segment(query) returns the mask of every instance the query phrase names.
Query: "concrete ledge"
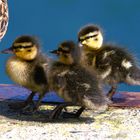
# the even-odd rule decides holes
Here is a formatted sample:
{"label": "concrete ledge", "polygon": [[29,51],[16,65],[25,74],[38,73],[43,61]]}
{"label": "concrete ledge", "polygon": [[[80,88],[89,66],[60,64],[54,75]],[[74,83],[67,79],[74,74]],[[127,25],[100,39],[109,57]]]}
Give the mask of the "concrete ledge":
{"label": "concrete ledge", "polygon": [[[15,100],[25,100],[29,94],[30,92],[30,91],[24,88],[17,85],[10,85],[0,84],[0,99],[1,101],[6,99]],[[140,107],[140,92],[120,92],[116,94],[115,95],[113,100],[113,104],[112,104],[109,106],[116,107]],[[52,92],[48,94],[47,93],[44,99],[43,98],[43,102],[64,102],[62,101],[64,100],[59,97],[53,92]],[[38,96],[35,96],[34,100],[37,100]]]}
{"label": "concrete ledge", "polygon": [[[6,99],[13,100],[24,100],[28,97],[27,96],[32,92],[18,85],[1,84],[0,85],[0,99],[1,101]],[[44,97],[43,102],[48,102],[52,101],[57,102],[64,102],[62,101],[64,100],[59,97],[53,92],[49,93]],[[37,94],[34,98],[34,100],[37,100],[38,98]]]}

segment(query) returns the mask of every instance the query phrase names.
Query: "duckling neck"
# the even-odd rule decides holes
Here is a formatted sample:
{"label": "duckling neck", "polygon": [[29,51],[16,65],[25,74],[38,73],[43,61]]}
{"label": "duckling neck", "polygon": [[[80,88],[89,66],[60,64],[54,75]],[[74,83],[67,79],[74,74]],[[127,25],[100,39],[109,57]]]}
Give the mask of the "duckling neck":
{"label": "duckling neck", "polygon": [[93,61],[95,61],[97,53],[99,50],[91,49],[92,48],[83,47],[81,51],[80,62],[81,64],[86,66],[89,65],[87,66],[94,64],[92,63],[96,63]]}
{"label": "duckling neck", "polygon": [[82,47],[83,51],[87,52],[91,52],[92,50],[92,52],[96,52],[100,49],[96,49],[86,46],[84,46]]}
{"label": "duckling neck", "polygon": [[25,59],[21,57],[19,57],[15,55],[16,59],[17,59],[24,62],[30,63],[31,61],[31,63],[37,60],[42,56],[38,53],[39,54],[35,55],[37,56],[31,59]]}
{"label": "duckling neck", "polygon": [[74,61],[72,57],[70,56],[66,56],[68,57],[61,56],[59,59],[59,61],[67,65],[70,65],[74,63]]}

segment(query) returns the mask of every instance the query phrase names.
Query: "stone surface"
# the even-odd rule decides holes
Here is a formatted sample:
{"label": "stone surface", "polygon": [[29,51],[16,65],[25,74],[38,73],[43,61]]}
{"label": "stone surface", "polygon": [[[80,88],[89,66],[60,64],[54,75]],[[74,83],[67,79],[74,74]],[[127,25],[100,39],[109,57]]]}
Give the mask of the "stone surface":
{"label": "stone surface", "polygon": [[[13,101],[6,100],[0,102],[0,139],[3,140],[8,140],[6,139],[15,140],[41,140],[77,140],[81,139],[82,140],[140,140],[140,109],[133,108],[129,109],[125,108],[125,109],[110,107],[106,112],[99,114],[96,112],[87,110],[83,112],[83,113],[79,119],[65,119],[61,117],[57,120],[53,121],[48,120],[49,110],[53,108],[53,106],[42,105],[37,113],[30,115],[24,115],[19,113],[19,111],[16,111],[10,110],[7,105]],[[75,109],[75,106],[70,109]]]}
{"label": "stone surface", "polygon": [[[32,139],[41,140],[39,139],[46,140],[78,140],[78,139],[85,140],[140,140],[140,109],[138,108],[140,103],[139,93],[131,92],[123,92],[116,94],[114,99],[114,103],[110,105],[109,109],[103,113],[99,113],[94,111],[85,110],[79,119],[74,119],[70,118],[65,120],[61,115],[59,119],[55,120],[49,120],[48,118],[50,111],[55,107],[45,104],[41,105],[38,112],[29,115],[21,114],[20,111],[12,110],[9,108],[8,104],[12,102],[17,102],[18,105],[17,100],[25,100],[29,93],[26,89],[21,88],[14,85],[0,85],[0,139],[5,140],[9,139],[12,140],[34,140]],[[58,101],[62,102],[63,101],[53,93],[49,94],[44,100],[44,102],[53,101]],[[67,111],[71,111],[76,109],[79,107],[69,107]]]}
{"label": "stone surface", "polygon": [[[15,85],[0,85],[0,139],[3,140],[11,139],[12,140],[31,140],[35,139],[38,140],[42,139],[43,140],[53,140],[51,139],[60,140],[78,140],[76,139],[90,140],[140,140],[140,93],[136,92],[123,92],[117,93],[113,99],[114,103],[110,105],[109,109],[103,113],[99,113],[94,111],[85,110],[79,119],[74,119],[70,118],[65,120],[62,116],[56,120],[49,120],[48,118],[50,111],[55,107],[53,106],[47,105],[47,102],[63,102],[62,98],[61,100],[55,93],[46,94],[48,95],[44,98],[44,104],[41,105],[38,112],[29,115],[21,114],[20,111],[12,110],[9,108],[8,104],[15,102],[20,101],[20,102],[26,99],[30,92],[26,89]],[[67,111],[71,111],[76,109],[79,107],[69,107]],[[37,96],[33,99],[37,101]]]}

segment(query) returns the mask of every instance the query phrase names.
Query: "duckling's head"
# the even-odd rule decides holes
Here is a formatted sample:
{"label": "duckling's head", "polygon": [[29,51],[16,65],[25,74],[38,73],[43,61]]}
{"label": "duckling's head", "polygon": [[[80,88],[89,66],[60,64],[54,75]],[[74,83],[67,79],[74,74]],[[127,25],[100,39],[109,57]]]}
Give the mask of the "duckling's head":
{"label": "duckling's head", "polygon": [[98,50],[102,45],[103,41],[103,36],[101,31],[99,27],[95,25],[87,25],[83,27],[82,27],[79,32],[78,35],[78,40],[80,44],[88,49]]}
{"label": "duckling's head", "polygon": [[74,57],[75,49],[75,43],[72,41],[65,41],[61,43],[60,43],[57,50],[54,50],[50,52],[53,53],[57,55],[58,55],[59,59],[59,61],[65,64],[70,64],[74,63],[75,55]]}
{"label": "duckling's head", "polygon": [[11,47],[7,49],[2,51],[2,53],[11,53],[15,54],[18,58],[28,61],[34,60],[36,58],[39,51],[39,44],[36,38],[31,36],[21,36],[17,38],[13,43]]}

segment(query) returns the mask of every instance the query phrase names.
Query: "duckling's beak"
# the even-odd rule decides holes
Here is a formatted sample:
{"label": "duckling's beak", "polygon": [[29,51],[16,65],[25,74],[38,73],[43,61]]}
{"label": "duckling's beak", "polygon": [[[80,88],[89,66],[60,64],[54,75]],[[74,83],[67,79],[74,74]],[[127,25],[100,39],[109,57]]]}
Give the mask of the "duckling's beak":
{"label": "duckling's beak", "polygon": [[49,52],[55,54],[59,55],[60,53],[60,51],[58,50],[54,50],[52,51]]}
{"label": "duckling's beak", "polygon": [[5,54],[13,54],[13,50],[11,46],[10,48],[2,50],[1,52],[0,50],[0,53]]}

